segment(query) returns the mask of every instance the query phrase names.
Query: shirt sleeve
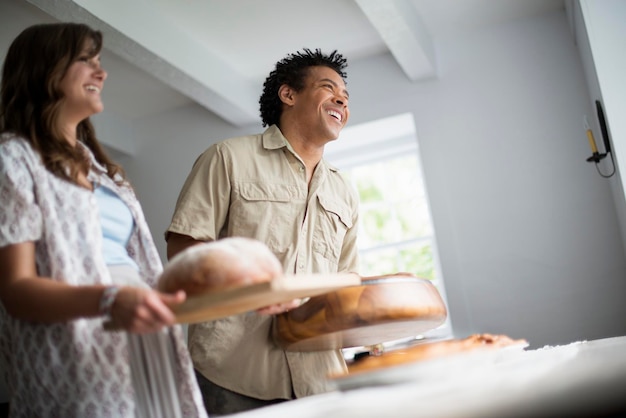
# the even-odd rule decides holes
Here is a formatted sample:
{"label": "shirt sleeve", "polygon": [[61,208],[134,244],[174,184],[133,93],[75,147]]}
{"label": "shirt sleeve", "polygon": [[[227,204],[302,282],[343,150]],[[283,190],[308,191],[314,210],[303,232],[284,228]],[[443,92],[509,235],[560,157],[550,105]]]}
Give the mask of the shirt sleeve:
{"label": "shirt sleeve", "polygon": [[187,235],[199,241],[208,241],[217,240],[222,229],[226,222],[230,203],[231,185],[228,165],[230,160],[224,156],[222,147],[218,145],[213,145],[202,154],[196,161],[181,190],[170,225],[166,231],[166,235],[171,232]]}
{"label": "shirt sleeve", "polygon": [[33,164],[28,164],[28,156],[23,146],[11,141],[0,145],[0,199],[1,203],[0,208],[0,247],[23,242],[38,240],[42,234],[42,212],[37,200],[31,168]]}

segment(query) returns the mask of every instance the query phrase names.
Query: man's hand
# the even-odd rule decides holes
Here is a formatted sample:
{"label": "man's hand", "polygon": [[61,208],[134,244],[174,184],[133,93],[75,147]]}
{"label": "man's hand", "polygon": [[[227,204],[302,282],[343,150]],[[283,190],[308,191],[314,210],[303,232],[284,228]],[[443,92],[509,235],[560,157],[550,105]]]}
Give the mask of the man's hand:
{"label": "man's hand", "polygon": [[256,312],[260,314],[269,315],[274,315],[284,313],[300,306],[308,301],[308,297],[304,299],[294,299],[291,301],[284,303],[272,305],[262,308],[258,309]]}

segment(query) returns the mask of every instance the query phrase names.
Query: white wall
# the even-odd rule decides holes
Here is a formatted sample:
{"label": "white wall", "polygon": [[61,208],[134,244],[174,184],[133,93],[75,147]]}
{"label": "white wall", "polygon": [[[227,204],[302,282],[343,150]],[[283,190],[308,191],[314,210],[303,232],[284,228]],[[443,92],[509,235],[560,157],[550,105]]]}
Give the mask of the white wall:
{"label": "white wall", "polygon": [[[626,110],[626,50],[623,45],[626,40],[626,2],[619,0],[587,1],[572,1],[571,7],[578,49],[582,59],[584,72],[592,101],[599,100],[603,103],[617,173],[609,180],[613,193],[621,228],[622,237],[626,242],[626,203],[624,185],[626,181],[626,120],[623,116]],[[610,173],[611,163],[607,157],[602,164],[603,170]],[[599,127],[596,131],[600,138]]]}
{"label": "white wall", "polygon": [[473,332],[504,332],[529,339],[531,344],[538,345],[625,333],[623,296],[626,289],[623,250],[607,182],[596,174],[594,167],[584,161],[590,152],[582,128],[582,115],[592,113],[579,59],[564,16],[558,15],[521,22],[460,39],[453,39],[437,44],[441,77],[431,82],[411,85],[405,82],[391,61],[369,62],[367,73],[351,66],[353,114],[372,118],[377,114],[410,110],[414,112],[441,255],[453,326],[458,335]]}
{"label": "white wall", "polygon": [[[564,12],[494,28],[460,39],[441,40],[437,45],[441,76],[428,82],[410,83],[390,55],[349,64],[348,87],[351,93],[352,123],[363,122],[408,111],[414,113],[432,207],[453,327],[458,337],[474,332],[501,332],[528,339],[532,347],[625,334],[626,261],[609,186],[584,159],[590,154],[582,124],[583,115],[593,111],[582,71],[582,66]],[[260,125],[237,130],[198,107],[193,106],[149,118],[135,125],[136,157],[127,169],[139,193],[162,256],[165,248],[162,234],[170,220],[178,192],[197,155],[215,140],[261,129]]]}
{"label": "white wall", "polygon": [[164,234],[171,220],[178,194],[196,158],[211,144],[227,137],[262,131],[261,124],[237,129],[200,106],[192,105],[182,107],[172,111],[145,118],[134,125],[134,133],[136,153],[131,163],[124,166],[128,175],[133,182],[163,261],[166,262]]}

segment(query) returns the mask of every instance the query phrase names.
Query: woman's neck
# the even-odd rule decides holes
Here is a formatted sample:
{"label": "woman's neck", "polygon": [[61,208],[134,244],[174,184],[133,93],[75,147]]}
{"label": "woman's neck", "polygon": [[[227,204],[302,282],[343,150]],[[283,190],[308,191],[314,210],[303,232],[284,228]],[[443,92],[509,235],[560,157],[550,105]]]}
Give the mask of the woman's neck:
{"label": "woman's neck", "polygon": [[76,146],[77,140],[77,128],[78,124],[70,122],[68,122],[60,125],[60,132],[62,136],[72,147]]}

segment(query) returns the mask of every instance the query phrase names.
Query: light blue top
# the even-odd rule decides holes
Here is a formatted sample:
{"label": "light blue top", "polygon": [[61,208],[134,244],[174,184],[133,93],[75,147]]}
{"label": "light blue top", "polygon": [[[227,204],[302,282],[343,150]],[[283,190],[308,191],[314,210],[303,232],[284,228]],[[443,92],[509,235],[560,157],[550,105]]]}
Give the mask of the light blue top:
{"label": "light blue top", "polygon": [[100,217],[103,236],[103,253],[105,261],[107,265],[129,265],[138,270],[138,266],[128,254],[126,247],[134,226],[134,220],[131,211],[121,199],[111,190],[103,186],[95,186],[94,192],[100,211]]}

